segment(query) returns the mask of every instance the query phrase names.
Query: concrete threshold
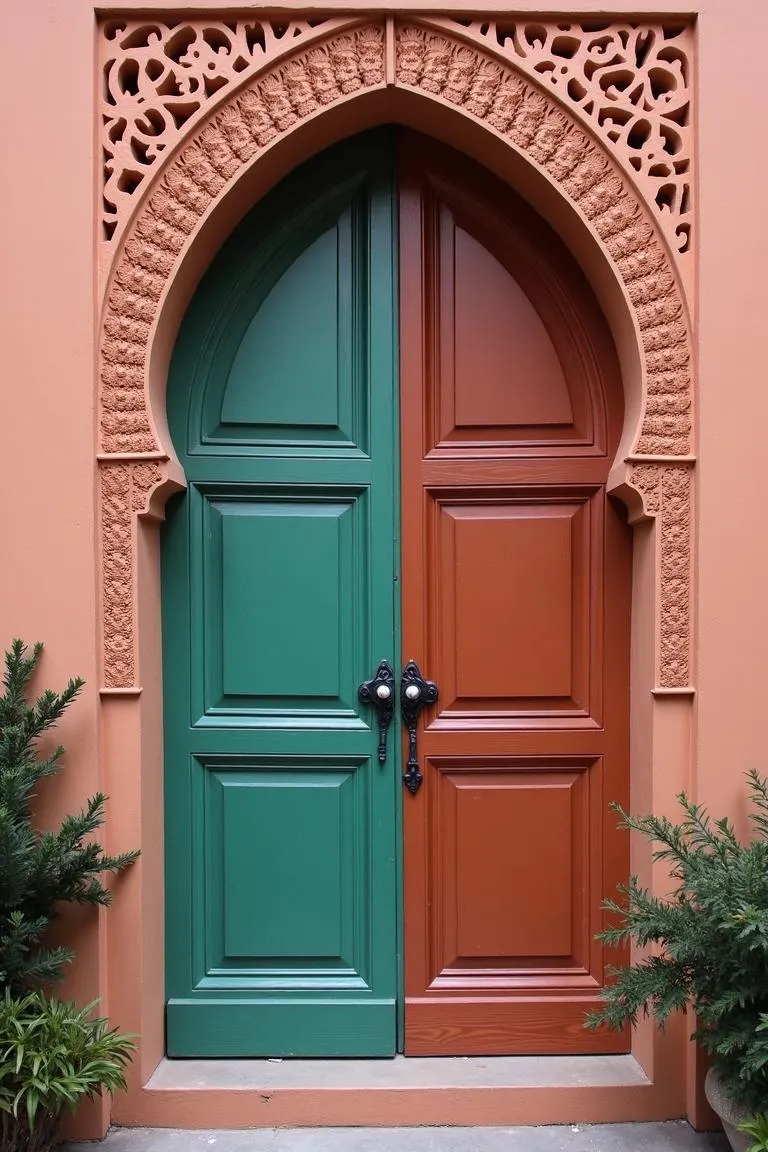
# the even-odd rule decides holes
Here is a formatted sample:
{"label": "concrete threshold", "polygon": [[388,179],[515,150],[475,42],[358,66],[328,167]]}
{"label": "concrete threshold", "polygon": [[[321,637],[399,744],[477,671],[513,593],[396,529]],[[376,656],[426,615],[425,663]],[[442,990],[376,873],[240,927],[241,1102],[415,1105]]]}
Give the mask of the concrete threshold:
{"label": "concrete threshold", "polygon": [[422,1058],[311,1060],[236,1060],[163,1060],[146,1085],[148,1091],[186,1089],[279,1091],[284,1090],[341,1089],[390,1090],[394,1089],[561,1088],[590,1087],[599,1088],[644,1086],[650,1084],[638,1062],[630,1055],[591,1056],[452,1057]]}
{"label": "concrete threshold", "polygon": [[469,1057],[321,1060],[226,1060],[164,1059],[139,1091],[115,1097],[114,1123],[126,1126],[199,1129],[389,1127],[395,1120],[399,1127],[492,1126],[673,1120],[681,1116],[685,1106],[678,1089],[667,1077],[654,1084],[632,1055],[587,1056]]}

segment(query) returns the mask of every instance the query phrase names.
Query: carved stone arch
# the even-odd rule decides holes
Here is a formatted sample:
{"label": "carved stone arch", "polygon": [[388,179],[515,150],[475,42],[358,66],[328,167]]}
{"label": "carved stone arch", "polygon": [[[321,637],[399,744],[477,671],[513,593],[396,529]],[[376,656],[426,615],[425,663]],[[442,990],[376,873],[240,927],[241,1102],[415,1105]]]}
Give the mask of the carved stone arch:
{"label": "carved stone arch", "polygon": [[122,236],[108,281],[100,338],[99,418],[103,571],[102,594],[103,670],[105,691],[137,691],[136,623],[137,517],[160,515],[164,494],[180,484],[168,444],[163,443],[152,414],[148,372],[152,344],[170,282],[207,216],[238,180],[273,144],[327,109],[377,89],[400,88],[448,106],[505,143],[541,171],[573,205],[613,267],[636,333],[642,377],[642,409],[630,453],[616,463],[616,485],[635,519],[650,517],[658,521],[656,689],[689,692],[691,663],[692,486],[692,415],[691,340],[684,298],[664,236],[604,140],[597,140],[557,97],[529,79],[499,53],[483,50],[459,29],[431,28],[428,21],[388,19],[344,28],[314,40],[310,48],[291,49],[228,94],[159,165]]}

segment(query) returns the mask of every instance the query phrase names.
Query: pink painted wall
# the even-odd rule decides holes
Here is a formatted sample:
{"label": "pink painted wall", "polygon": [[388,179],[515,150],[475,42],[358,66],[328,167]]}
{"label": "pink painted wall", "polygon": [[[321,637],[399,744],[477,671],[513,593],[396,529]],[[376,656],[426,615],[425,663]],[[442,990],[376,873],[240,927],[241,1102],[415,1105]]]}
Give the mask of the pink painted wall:
{"label": "pink painted wall", "polygon": [[[94,11],[92,0],[50,0],[38,5],[8,0],[4,28],[15,49],[6,59],[2,127],[4,179],[0,183],[0,265],[2,276],[3,419],[0,425],[0,469],[3,487],[3,561],[0,565],[0,645],[17,636],[47,644],[42,680],[56,686],[75,672],[87,677],[88,689],[60,728],[68,752],[64,777],[50,791],[43,813],[75,806],[102,784],[99,732],[94,458],[96,211]],[[699,374],[696,712],[691,790],[715,809],[739,815],[742,809],[742,772],[751,764],[768,771],[763,718],[768,680],[768,543],[763,482],[768,403],[763,342],[767,310],[768,233],[761,218],[768,185],[768,155],[757,137],[765,101],[763,73],[752,63],[753,46],[768,40],[768,9],[763,0],[707,0],[698,15],[699,284],[698,344]],[[107,939],[105,918],[83,917],[71,924],[80,956],[67,988],[81,999],[107,995]],[[602,1],[525,0],[515,11],[587,13],[604,9]],[[671,705],[669,753],[682,756],[680,726],[674,727]],[[677,0],[656,0],[647,12],[681,12]],[[231,8],[219,0],[186,2],[185,10]],[[105,1111],[84,1117],[84,1133],[100,1131]],[[155,0],[122,3],[121,9],[168,9]],[[614,0],[612,11],[629,14],[643,10],[636,3]],[[440,0],[422,8],[459,10],[462,5]],[[328,0],[323,10],[344,10],[339,0]],[[303,6],[283,0],[282,10]]]}
{"label": "pink painted wall", "polygon": [[[93,14],[89,5],[63,3],[39,6],[13,4],[6,12],[17,47],[6,59],[2,127],[4,177],[0,191],[0,237],[3,418],[0,422],[0,453],[4,496],[2,516],[3,561],[0,565],[0,644],[4,649],[13,637],[44,641],[46,649],[40,683],[60,687],[70,675],[81,674],[88,683],[82,697],[61,726],[60,737],[67,747],[66,772],[47,789],[41,817],[76,806],[101,785],[98,751],[98,683],[96,637],[94,403],[93,48]],[[71,917],[70,928],[79,959],[67,978],[67,992],[85,1001],[104,994],[104,938],[97,914]],[[100,1125],[105,1109],[100,1108],[87,1122]]]}
{"label": "pink painted wall", "polygon": [[[766,92],[759,70],[744,66],[744,37],[762,39],[768,32],[768,7],[756,2],[708,4],[700,20],[699,147],[700,198],[699,408],[699,535],[697,785],[699,796],[738,812],[742,793],[740,774],[750,766],[768,770],[768,753],[762,721],[768,676],[768,598],[764,592],[768,549],[763,467],[768,398],[763,343],[768,305],[768,234],[758,221],[768,186],[768,156],[756,138],[754,117],[745,111],[766,107]],[[739,113],[725,94],[738,92]],[[725,153],[741,157],[737,166],[727,161]]]}

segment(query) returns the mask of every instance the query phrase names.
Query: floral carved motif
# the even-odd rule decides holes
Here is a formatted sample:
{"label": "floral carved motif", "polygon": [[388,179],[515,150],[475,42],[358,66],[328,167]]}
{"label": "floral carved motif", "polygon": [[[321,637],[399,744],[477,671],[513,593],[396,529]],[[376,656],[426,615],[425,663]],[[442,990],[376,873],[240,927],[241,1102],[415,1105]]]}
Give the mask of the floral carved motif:
{"label": "floral carved motif", "polygon": [[163,474],[159,464],[154,462],[130,463],[103,462],[100,470],[101,488],[102,561],[102,597],[104,648],[104,683],[107,688],[125,687],[134,684],[134,543],[133,532],[135,515],[145,513],[149,494],[162,482]]}
{"label": "floral carved motif", "polygon": [[[120,244],[105,304],[101,352],[100,440],[105,458],[141,454],[165,458],[165,447],[156,440],[147,405],[147,367],[151,332],[166,287],[204,215],[260,153],[310,115],[389,81],[461,110],[537,164],[576,206],[611,258],[632,308],[642,342],[645,405],[634,455],[690,458],[692,437],[690,337],[681,292],[662,237],[613,155],[558,101],[501,59],[468,42],[465,35],[441,33],[425,25],[395,25],[393,37],[386,37],[384,23],[362,24],[329,35],[263,69],[190,130],[185,146],[161,166]],[[682,580],[683,591],[662,592],[661,667],[664,686],[683,687],[688,674],[690,566],[682,563],[684,534],[690,558],[690,468],[647,463],[662,491],[657,510],[661,516],[662,566],[674,590]],[[134,566],[130,518],[162,479],[160,465],[145,489],[136,477],[141,464],[103,463],[106,474],[115,471],[104,497],[104,545],[112,547],[113,567],[104,566],[105,671],[109,687],[134,684],[133,623],[125,628],[126,595],[116,595],[114,573]],[[385,61],[386,44],[394,47],[394,56]],[[129,544],[120,552],[115,536]]]}
{"label": "floral carved motif", "polygon": [[647,514],[655,516],[659,523],[659,637],[657,657],[657,685],[663,689],[684,689],[690,685],[691,667],[692,499],[693,478],[690,464],[670,464],[662,466],[640,463],[632,467],[630,476],[633,486],[641,493]]}
{"label": "floral carved motif", "polygon": [[106,239],[112,238],[157,161],[182,137],[223,89],[243,82],[249,72],[260,68],[280,54],[349,21],[313,19],[280,22],[261,19],[193,19],[167,23],[150,19],[107,19],[100,24],[99,51],[102,77],[101,138],[104,159],[103,224]]}
{"label": "floral carved motif", "polygon": [[685,254],[692,252],[692,77],[693,29],[689,24],[619,23],[602,18],[580,23],[559,20],[509,20],[499,18],[488,20],[438,21],[440,27],[460,29],[479,44],[499,51],[515,66],[530,75],[586,120],[629,168],[656,214],[674,252]]}

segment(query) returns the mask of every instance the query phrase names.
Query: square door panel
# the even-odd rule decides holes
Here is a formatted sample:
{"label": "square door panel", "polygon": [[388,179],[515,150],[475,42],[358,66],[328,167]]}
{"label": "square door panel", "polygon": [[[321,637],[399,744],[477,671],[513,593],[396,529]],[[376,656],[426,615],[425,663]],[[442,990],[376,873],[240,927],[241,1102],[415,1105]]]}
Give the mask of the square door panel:
{"label": "square door panel", "polygon": [[593,574],[599,572],[601,542],[591,497],[521,496],[479,492],[465,498],[432,497],[428,513],[431,519],[428,594],[439,627],[433,630],[435,648],[429,665],[440,685],[440,702],[437,723],[471,720],[473,724],[518,724],[531,716],[597,717],[598,699],[590,699],[590,686],[599,684],[599,652],[593,638]]}
{"label": "square door panel", "polygon": [[321,494],[308,488],[286,497],[259,492],[206,499],[203,512],[204,712],[219,722],[244,717],[256,724],[290,716],[296,724],[325,715],[358,724],[356,687],[368,665],[364,632],[355,621],[365,618],[368,595],[365,494],[343,491]]}
{"label": "square door panel", "polygon": [[[431,893],[434,978],[451,981],[463,975],[471,981],[491,984],[528,976],[540,979],[543,972],[583,974],[589,969],[590,932],[598,927],[590,921],[590,858],[597,847],[590,844],[590,794],[596,785],[599,797],[600,761],[462,757],[429,760],[431,858],[435,861]],[[599,885],[591,897],[599,903]]]}
{"label": "square door panel", "polygon": [[370,915],[369,870],[364,846],[369,842],[369,761],[343,757],[333,759],[244,757],[196,759],[198,817],[195,826],[203,875],[194,887],[194,918],[203,926],[199,975],[209,987],[236,979],[240,989],[252,981],[263,987],[313,986],[366,987],[367,921]]}

